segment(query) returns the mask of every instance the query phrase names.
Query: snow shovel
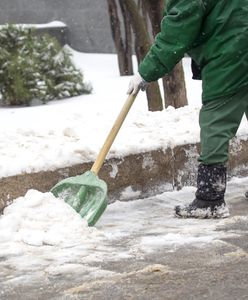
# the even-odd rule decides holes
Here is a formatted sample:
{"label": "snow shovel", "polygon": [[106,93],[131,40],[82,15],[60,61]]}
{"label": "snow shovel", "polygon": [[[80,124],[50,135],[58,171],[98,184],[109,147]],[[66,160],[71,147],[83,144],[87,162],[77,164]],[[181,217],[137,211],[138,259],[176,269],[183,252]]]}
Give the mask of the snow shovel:
{"label": "snow shovel", "polygon": [[106,208],[107,206],[107,184],[97,176],[100,169],[125,119],[137,95],[130,94],[128,97],[104,143],[91,169],[83,174],[65,179],[56,184],[51,190],[54,196],[61,198],[70,205],[87,221],[89,226],[94,226]]}

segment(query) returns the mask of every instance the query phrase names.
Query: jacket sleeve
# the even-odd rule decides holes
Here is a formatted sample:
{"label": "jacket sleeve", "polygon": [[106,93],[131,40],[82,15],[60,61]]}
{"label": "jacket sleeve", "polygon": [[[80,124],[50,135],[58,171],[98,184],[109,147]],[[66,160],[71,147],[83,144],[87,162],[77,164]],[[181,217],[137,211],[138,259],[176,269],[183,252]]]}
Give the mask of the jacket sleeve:
{"label": "jacket sleeve", "polygon": [[192,48],[194,42],[200,33],[204,12],[203,0],[168,0],[164,16],[161,23],[161,32],[157,35],[151,48],[139,66],[139,72],[143,79],[148,82],[155,81],[171,71],[174,67],[183,57],[188,50]]}

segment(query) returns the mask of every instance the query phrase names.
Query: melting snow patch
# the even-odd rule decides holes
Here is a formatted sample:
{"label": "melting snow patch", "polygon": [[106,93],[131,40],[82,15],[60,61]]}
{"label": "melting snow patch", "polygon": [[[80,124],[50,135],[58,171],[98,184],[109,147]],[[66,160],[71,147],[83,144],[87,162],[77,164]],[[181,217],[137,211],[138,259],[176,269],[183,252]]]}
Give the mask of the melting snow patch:
{"label": "melting snow patch", "polygon": [[121,200],[127,200],[134,199],[138,199],[139,195],[140,197],[141,192],[139,191],[134,191],[131,186],[130,186],[126,188],[122,191],[121,195],[120,199],[121,197]]}
{"label": "melting snow patch", "polygon": [[146,155],[148,156],[144,156],[142,166],[143,169],[149,168],[148,169],[152,168],[154,164],[154,159],[153,161],[152,155]]}
{"label": "melting snow patch", "polygon": [[117,164],[111,164],[112,170],[110,173],[110,177],[112,178],[116,178],[116,177],[118,173],[118,168]]}
{"label": "melting snow patch", "polygon": [[142,239],[141,244],[147,248],[151,247],[152,248],[157,248],[158,246],[173,245],[182,245],[194,243],[208,243],[212,241],[214,239],[213,236],[194,236],[182,234],[174,233],[168,233],[167,235],[154,237],[153,238],[147,237]]}

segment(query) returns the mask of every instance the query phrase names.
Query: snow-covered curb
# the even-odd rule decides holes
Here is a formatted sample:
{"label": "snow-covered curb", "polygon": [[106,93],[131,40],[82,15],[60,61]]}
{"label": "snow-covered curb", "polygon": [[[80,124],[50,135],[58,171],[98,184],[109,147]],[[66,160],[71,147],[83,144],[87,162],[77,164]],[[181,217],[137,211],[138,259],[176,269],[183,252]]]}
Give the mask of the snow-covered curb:
{"label": "snow-covered curb", "polygon": [[[187,144],[164,150],[159,149],[151,151],[128,155],[120,158],[112,158],[107,160],[99,173],[99,177],[107,183],[109,191],[108,193],[109,201],[138,199],[190,185],[195,185],[198,164],[197,159],[199,152],[199,144]],[[35,189],[46,192],[58,182],[63,179],[71,176],[75,176],[83,173],[91,168],[92,162],[77,164],[70,167],[61,168],[51,171],[43,171],[34,173],[12,176],[0,179],[0,211],[13,199],[25,195],[29,189]],[[248,176],[248,164],[247,160],[248,144],[248,140],[234,139],[230,145],[229,176]],[[239,154],[237,156],[237,149]]]}
{"label": "snow-covered curb", "polygon": [[[53,21],[48,23],[42,24],[18,24],[16,25],[24,28],[35,28],[39,29],[50,28],[63,28],[68,26],[64,23],[60,21]],[[1,25],[0,26],[0,30],[5,26],[7,25],[5,24]]]}

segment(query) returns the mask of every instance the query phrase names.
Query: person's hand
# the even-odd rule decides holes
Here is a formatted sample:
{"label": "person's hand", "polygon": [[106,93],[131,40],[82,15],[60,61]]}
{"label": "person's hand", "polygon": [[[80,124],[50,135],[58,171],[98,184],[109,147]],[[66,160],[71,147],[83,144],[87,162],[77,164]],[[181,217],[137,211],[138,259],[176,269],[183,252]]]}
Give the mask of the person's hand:
{"label": "person's hand", "polygon": [[137,73],[133,76],[132,76],[131,80],[130,80],[128,89],[127,94],[137,94],[140,88],[144,92],[147,86],[147,82],[143,79],[139,73]]}

